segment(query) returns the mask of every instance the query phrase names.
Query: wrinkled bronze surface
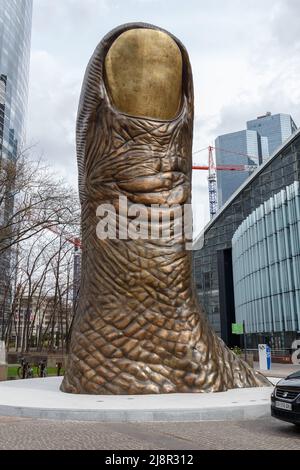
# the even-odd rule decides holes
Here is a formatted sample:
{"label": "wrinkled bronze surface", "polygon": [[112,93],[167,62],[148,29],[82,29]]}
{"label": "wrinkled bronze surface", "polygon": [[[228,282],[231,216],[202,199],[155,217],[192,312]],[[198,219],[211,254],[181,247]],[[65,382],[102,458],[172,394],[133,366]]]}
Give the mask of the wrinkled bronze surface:
{"label": "wrinkled bronze surface", "polygon": [[200,307],[192,282],[192,256],[185,248],[185,241],[137,240],[99,240],[96,235],[96,210],[100,203],[114,203],[117,207],[119,195],[126,195],[131,203],[183,204],[191,200],[191,164],[193,117],[193,89],[191,68],[186,50],[180,42],[170,34],[181,52],[183,64],[182,104],[178,117],[168,121],[126,115],[111,104],[104,81],[104,63],[106,55],[114,41],[125,31],[141,28],[159,30],[154,25],[130,24],[119,27],[108,34],[98,46],[89,64],[83,86],[77,122],[77,147],[79,171],[79,183],[82,212],[83,255],[80,299],[72,336],[70,357],[62,387],[64,392],[99,394],[139,394],[185,392],[214,392],[239,387],[250,387],[268,384],[267,380],[232,353],[214,333]]}
{"label": "wrinkled bronze surface", "polygon": [[182,56],[179,48],[174,40],[164,32],[148,29],[131,29],[120,35],[111,46],[105,58],[105,70],[108,87],[112,100],[119,110],[135,116],[147,116],[152,118],[165,119],[173,119],[178,112],[181,100],[182,80]]}

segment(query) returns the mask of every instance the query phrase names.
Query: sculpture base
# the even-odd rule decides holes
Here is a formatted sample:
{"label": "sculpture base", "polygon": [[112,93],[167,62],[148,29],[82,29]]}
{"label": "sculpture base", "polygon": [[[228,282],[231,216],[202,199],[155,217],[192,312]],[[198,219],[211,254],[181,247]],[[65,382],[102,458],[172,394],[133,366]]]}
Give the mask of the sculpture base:
{"label": "sculpture base", "polygon": [[255,419],[270,416],[270,397],[271,389],[267,387],[230,390],[226,392],[205,394],[183,394],[118,396],[106,395],[78,395],[62,393],[59,389],[63,377],[52,377],[54,378],[19,380],[0,383],[0,416],[12,416],[31,417],[44,419],[88,421],[115,422],[192,422],[216,420],[225,421]]}

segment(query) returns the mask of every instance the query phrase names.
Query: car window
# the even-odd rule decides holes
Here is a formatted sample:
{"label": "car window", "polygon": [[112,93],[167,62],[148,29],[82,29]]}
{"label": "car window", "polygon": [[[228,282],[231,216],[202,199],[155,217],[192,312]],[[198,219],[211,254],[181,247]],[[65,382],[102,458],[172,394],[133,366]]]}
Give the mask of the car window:
{"label": "car window", "polygon": [[300,380],[300,370],[298,371],[297,371],[294,373],[293,373],[286,378],[290,379],[299,378]]}

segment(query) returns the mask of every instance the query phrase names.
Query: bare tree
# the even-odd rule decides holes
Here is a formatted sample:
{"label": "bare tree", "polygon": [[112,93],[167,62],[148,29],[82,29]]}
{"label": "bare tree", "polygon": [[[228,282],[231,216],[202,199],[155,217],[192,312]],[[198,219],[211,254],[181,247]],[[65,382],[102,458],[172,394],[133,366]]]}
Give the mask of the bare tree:
{"label": "bare tree", "polygon": [[0,214],[2,214],[2,221],[0,225],[0,254],[16,244],[26,240],[48,228],[61,225],[67,226],[78,225],[79,218],[77,194],[43,164],[40,160],[32,162],[26,152],[19,156],[16,161],[7,161],[1,162],[0,169]]}
{"label": "bare tree", "polygon": [[[77,194],[40,161],[31,161],[28,152],[24,152],[16,161],[0,161],[0,328],[1,336],[8,344],[14,336],[16,348],[26,352],[30,347],[35,332],[36,347],[43,348],[46,336],[50,335],[49,345],[53,350],[57,337],[59,347],[63,348],[72,320],[66,313],[70,307],[70,290],[72,286],[72,265],[73,247],[71,243],[74,233],[78,238],[79,230],[79,204]],[[51,324],[45,324],[45,319],[51,317]],[[49,317],[49,310],[53,312]]]}

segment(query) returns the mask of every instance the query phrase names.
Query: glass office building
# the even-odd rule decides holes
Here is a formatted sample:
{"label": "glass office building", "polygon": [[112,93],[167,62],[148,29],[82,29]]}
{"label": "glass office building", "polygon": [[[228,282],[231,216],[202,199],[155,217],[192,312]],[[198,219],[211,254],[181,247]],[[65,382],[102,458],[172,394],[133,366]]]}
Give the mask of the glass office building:
{"label": "glass office building", "polygon": [[23,146],[25,134],[25,124],[28,94],[29,65],[30,59],[31,30],[32,16],[32,0],[0,0],[0,104],[1,108],[0,113],[0,158],[15,158],[21,150]]}
{"label": "glass office building", "polygon": [[215,142],[216,152],[216,161],[217,165],[245,165],[250,167],[245,171],[217,171],[218,208],[220,208],[247,178],[251,173],[251,165],[260,165],[268,159],[297,129],[297,127],[291,116],[287,114],[278,114],[274,115],[267,113],[266,115],[247,122],[247,130],[226,134],[218,137]]}
{"label": "glass office building", "polygon": [[262,204],[246,218],[234,234],[232,241],[232,255],[236,322],[245,324],[247,333],[255,334],[260,333],[283,333],[287,336],[291,336],[296,331],[300,331],[300,188],[299,181],[295,181],[292,185],[286,187]]}
{"label": "glass office building", "polygon": [[[15,161],[24,148],[26,115],[28,96],[28,90],[30,55],[32,16],[33,0],[0,0],[0,162],[6,159]],[[13,253],[7,249],[0,257],[0,340],[5,328],[5,320],[10,298],[12,276],[11,272],[12,258]],[[6,223],[12,212],[14,203],[13,196],[5,198],[6,204],[0,206],[0,228]],[[10,187],[5,190],[10,191]]]}
{"label": "glass office building", "polygon": [[[231,326],[236,320],[234,289],[234,280],[232,262],[232,239],[238,228],[250,214],[277,194],[282,190],[300,180],[300,131],[298,130],[278,150],[275,154],[259,167],[255,171],[229,199],[213,218],[194,242],[194,274],[198,296],[211,324],[224,341],[231,346],[237,345],[237,337],[232,335]],[[292,338],[282,330],[278,335],[279,347],[290,347]],[[253,339],[253,348],[260,342],[265,342],[265,337],[269,332],[260,331]],[[264,309],[257,310],[257,315],[264,316]],[[298,331],[294,330],[288,334],[296,336]],[[263,320],[256,320],[263,324]]]}
{"label": "glass office building", "polygon": [[262,159],[262,147],[265,153],[268,152],[268,144],[267,139],[261,137],[256,131],[248,130],[240,131],[219,136],[215,141],[216,155],[216,165],[244,165],[250,167],[245,171],[236,171],[232,170],[226,171],[217,171],[218,208],[220,208],[246,179],[251,175],[251,168],[255,169]]}
{"label": "glass office building", "polygon": [[287,139],[297,130],[297,126],[290,115],[281,113],[280,114],[272,115],[269,111],[267,114],[258,118],[247,122],[247,129],[256,131],[262,136],[267,137],[268,140],[269,152],[270,155],[274,153],[286,139]]}

